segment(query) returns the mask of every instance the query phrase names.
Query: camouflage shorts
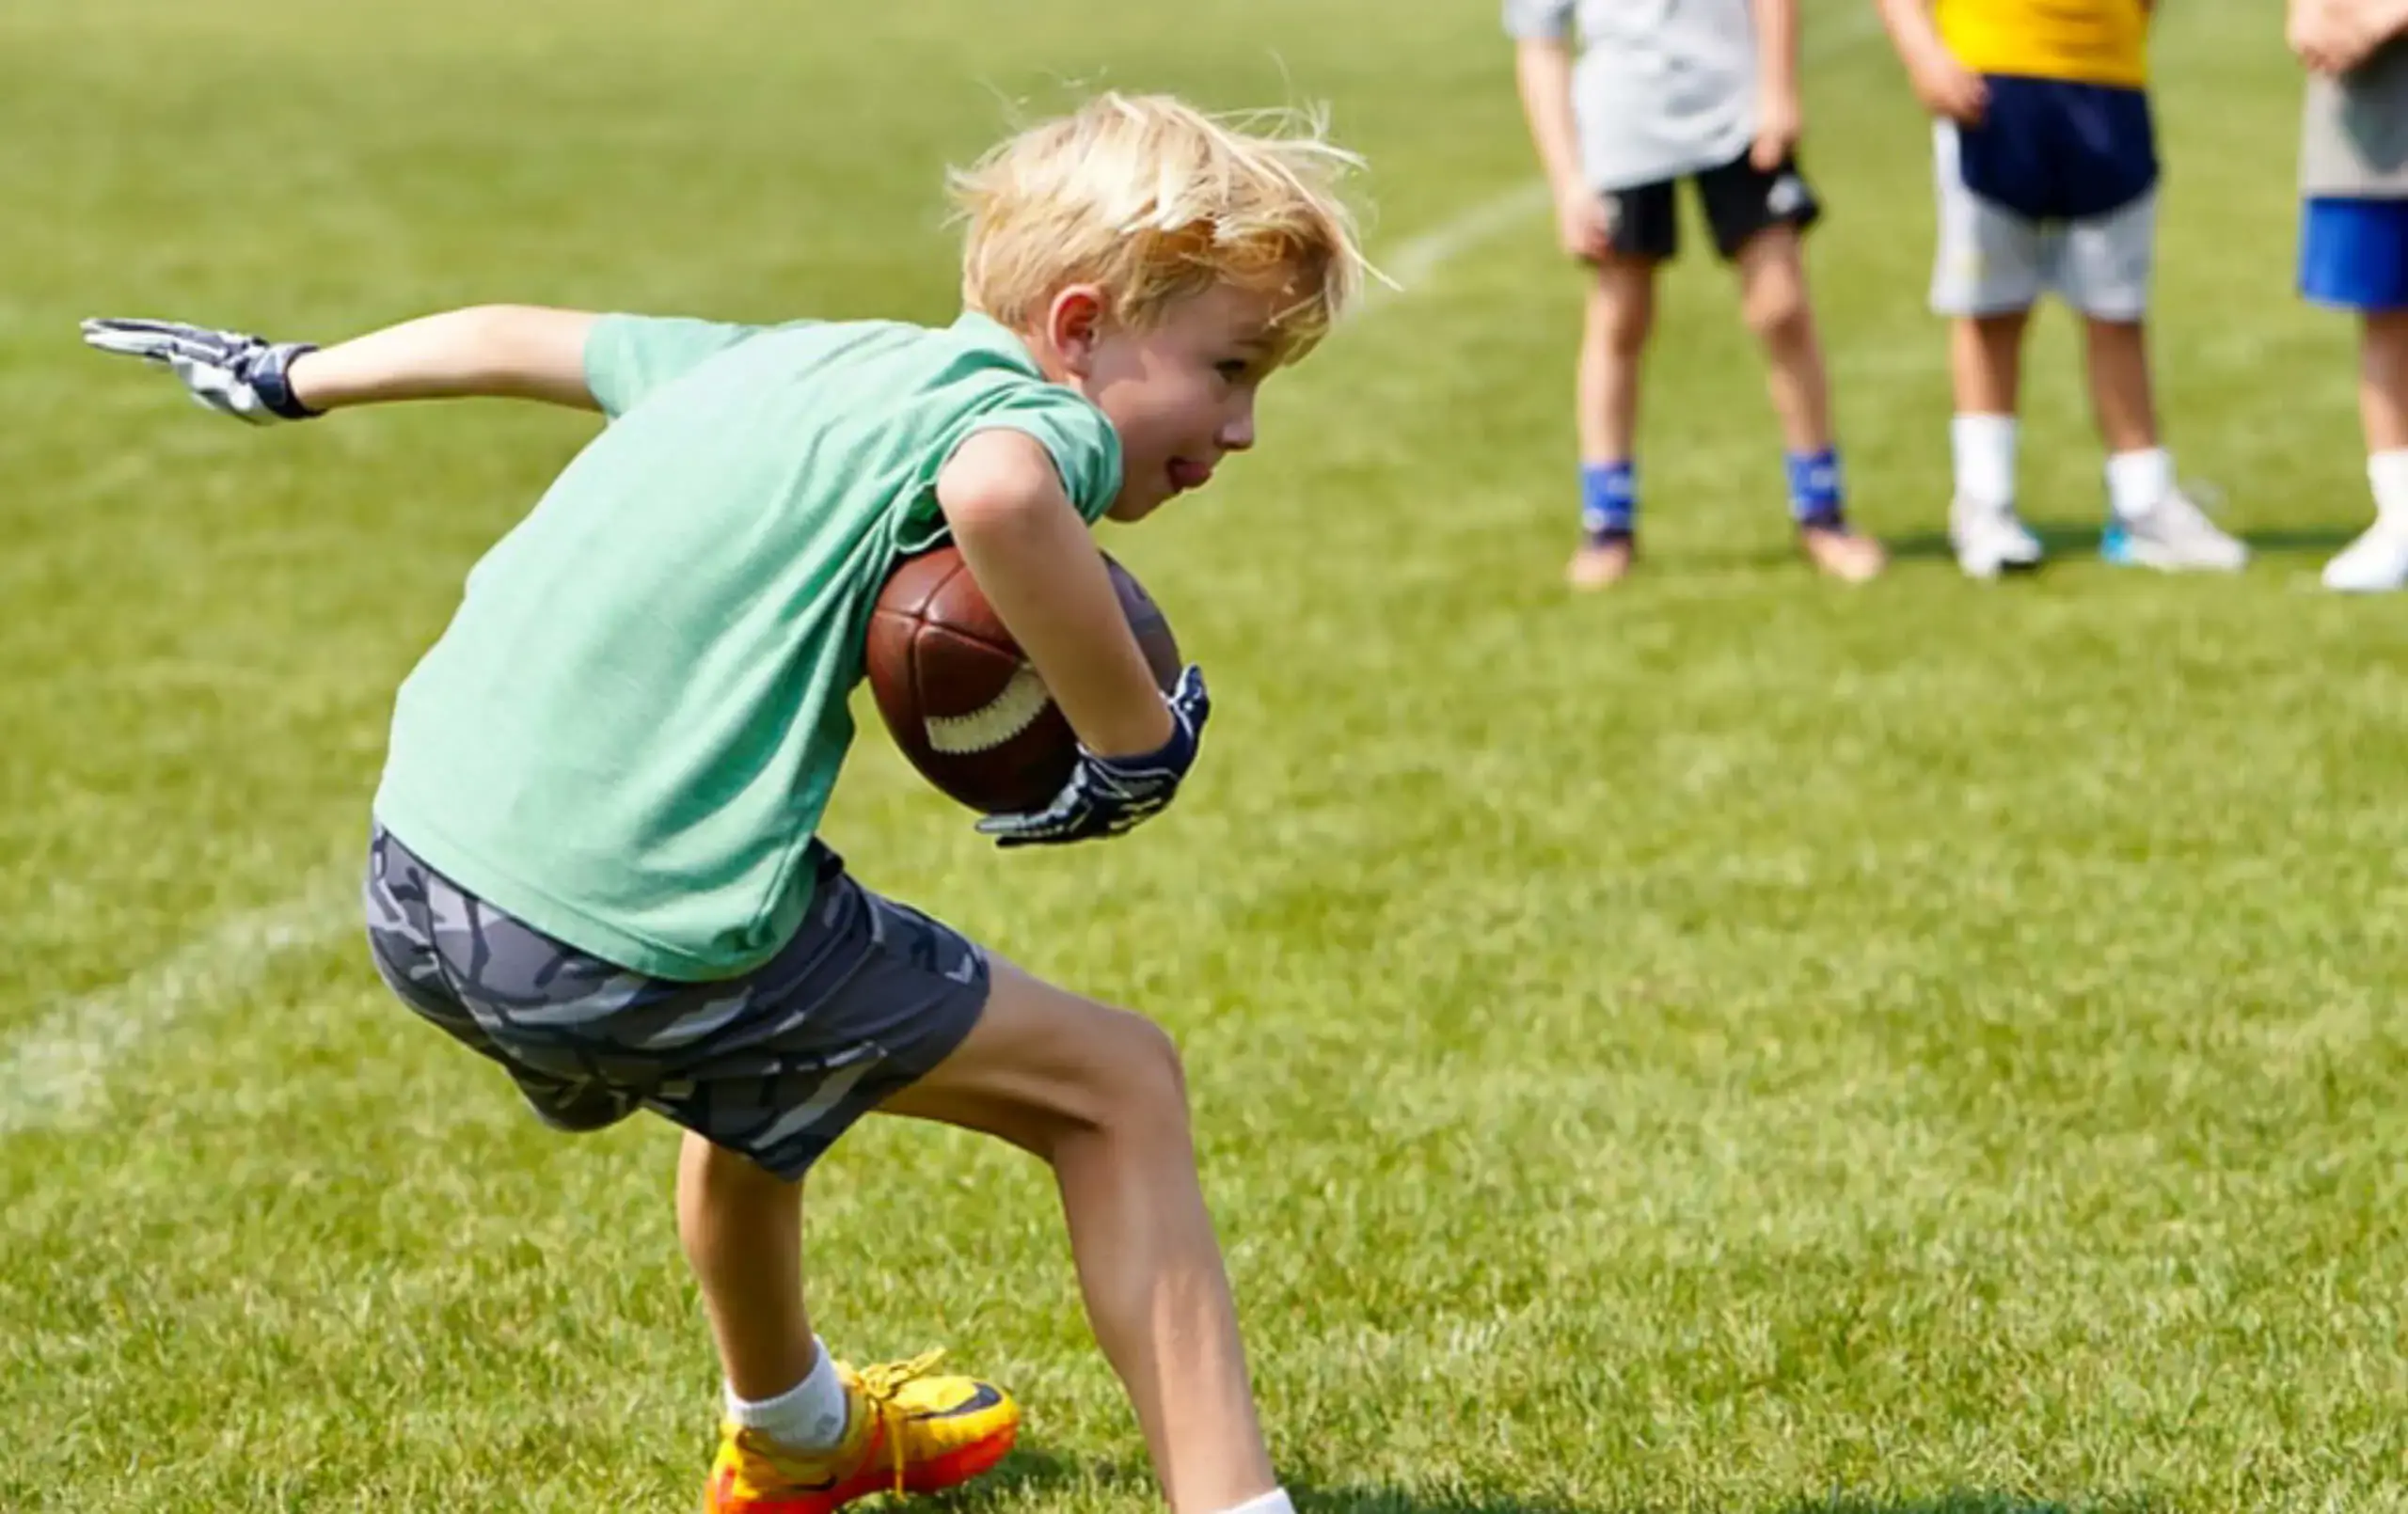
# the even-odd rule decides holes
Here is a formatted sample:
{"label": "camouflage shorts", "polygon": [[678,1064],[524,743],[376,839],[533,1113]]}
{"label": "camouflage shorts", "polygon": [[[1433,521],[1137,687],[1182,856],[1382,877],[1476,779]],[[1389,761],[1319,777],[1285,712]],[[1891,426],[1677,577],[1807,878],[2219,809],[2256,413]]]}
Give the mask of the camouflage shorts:
{"label": "camouflage shorts", "polygon": [[644,1107],[790,1179],[799,1177],[853,1121],[933,1068],[965,1038],[985,1006],[990,974],[979,949],[942,924],[860,887],[832,852],[821,851],[816,895],[800,929],[772,960],[742,977],[705,983],[675,983],[631,972],[539,932],[455,886],[378,826],[372,833],[365,895],[369,940],[380,974],[411,1009],[507,1070],[541,1119],[564,1130],[598,1130]]}

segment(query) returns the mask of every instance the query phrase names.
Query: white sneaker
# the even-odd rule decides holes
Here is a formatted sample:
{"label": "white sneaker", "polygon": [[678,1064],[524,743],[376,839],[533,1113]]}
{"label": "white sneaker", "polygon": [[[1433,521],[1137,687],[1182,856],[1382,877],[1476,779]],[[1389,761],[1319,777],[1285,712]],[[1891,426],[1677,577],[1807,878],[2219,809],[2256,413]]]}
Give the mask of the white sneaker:
{"label": "white sneaker", "polygon": [[2178,487],[2162,497],[2143,514],[2113,518],[2101,540],[2101,554],[2109,562],[2169,571],[2238,571],[2246,565],[2249,551],[2242,542],[2218,528],[2186,493]]}
{"label": "white sneaker", "polygon": [[2326,589],[2343,592],[2386,592],[2408,588],[2408,519],[2379,519],[2325,566],[2321,578]]}
{"label": "white sneaker", "polygon": [[1958,496],[1951,504],[1949,535],[1959,567],[1970,578],[1993,579],[2003,573],[2024,572],[2036,568],[2046,555],[2041,542],[2021,523],[2011,503],[1992,504]]}

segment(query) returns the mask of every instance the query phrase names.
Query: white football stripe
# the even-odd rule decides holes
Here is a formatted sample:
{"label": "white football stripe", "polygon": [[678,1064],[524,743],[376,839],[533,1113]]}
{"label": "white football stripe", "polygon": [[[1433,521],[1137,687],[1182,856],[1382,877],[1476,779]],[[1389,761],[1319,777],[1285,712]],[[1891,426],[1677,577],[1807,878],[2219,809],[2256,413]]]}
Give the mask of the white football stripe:
{"label": "white football stripe", "polygon": [[1032,666],[1023,661],[996,697],[978,709],[960,716],[927,716],[923,721],[930,747],[937,752],[950,756],[975,753],[998,748],[1029,728],[1051,703],[1050,694]]}

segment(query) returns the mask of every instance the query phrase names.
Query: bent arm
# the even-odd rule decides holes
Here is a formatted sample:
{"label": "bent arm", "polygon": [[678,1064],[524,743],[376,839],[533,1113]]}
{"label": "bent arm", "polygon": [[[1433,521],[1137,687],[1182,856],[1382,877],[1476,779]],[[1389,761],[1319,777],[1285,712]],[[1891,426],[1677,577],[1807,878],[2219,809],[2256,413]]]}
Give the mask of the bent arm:
{"label": "bent arm", "polygon": [[1084,747],[1100,756],[1133,756],[1159,751],[1176,733],[1172,717],[1123,612],[1088,528],[1073,507],[1043,446],[1022,432],[996,429],[977,433],[959,446],[939,474],[936,494],[956,543],[981,590],[1028,657]]}

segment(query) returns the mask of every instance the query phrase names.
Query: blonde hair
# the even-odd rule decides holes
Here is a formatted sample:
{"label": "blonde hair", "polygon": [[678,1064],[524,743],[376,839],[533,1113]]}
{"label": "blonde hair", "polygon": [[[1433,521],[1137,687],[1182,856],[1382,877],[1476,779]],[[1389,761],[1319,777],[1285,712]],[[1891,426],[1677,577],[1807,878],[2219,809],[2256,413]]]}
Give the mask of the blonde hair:
{"label": "blonde hair", "polygon": [[949,179],[955,205],[967,225],[962,295],[966,307],[1021,331],[1036,327],[1054,295],[1071,283],[1093,282],[1105,290],[1115,318],[1142,330],[1177,302],[1226,284],[1287,298],[1272,326],[1283,363],[1303,356],[1358,296],[1367,271],[1354,218],[1337,187],[1363,160],[1326,140],[1321,114],[1289,111],[1215,118],[1167,95],[1129,96],[1108,91],[1069,115],[1022,131]]}

